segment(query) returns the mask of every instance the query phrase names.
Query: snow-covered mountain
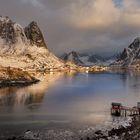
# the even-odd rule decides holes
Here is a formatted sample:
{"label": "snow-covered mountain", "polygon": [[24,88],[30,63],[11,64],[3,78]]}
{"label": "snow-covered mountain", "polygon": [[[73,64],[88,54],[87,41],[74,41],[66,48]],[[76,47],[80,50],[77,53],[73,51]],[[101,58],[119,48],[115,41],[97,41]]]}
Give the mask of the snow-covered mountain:
{"label": "snow-covered mountain", "polygon": [[73,51],[67,54],[68,53],[66,53],[61,56],[61,60],[62,58],[65,62],[70,61],[76,64],[82,65],[85,63],[80,60],[80,56],[77,52]]}
{"label": "snow-covered mountain", "polygon": [[56,68],[63,67],[63,62],[49,51],[46,44],[42,33],[36,22],[31,22],[28,26],[24,28],[20,25],[7,17],[2,17],[1,15],[0,20],[0,66],[8,67],[8,66],[17,68],[30,69],[35,69],[42,70],[48,68]]}
{"label": "snow-covered mountain", "polygon": [[139,68],[140,64],[140,38],[136,38],[129,46],[129,47],[124,49],[123,51],[120,55],[120,56],[117,61],[116,61],[111,65],[123,66],[127,66],[125,67],[130,66],[134,65],[132,66],[138,66]]}
{"label": "snow-covered mountain", "polygon": [[71,61],[75,63],[75,64],[87,66],[100,65],[108,65],[112,63],[116,58],[116,56],[115,55],[111,57],[106,57],[108,58],[104,57],[101,57],[101,56],[90,53],[80,53],[73,51],[72,52],[63,54],[60,58],[61,58],[65,61],[68,62],[66,61]]}

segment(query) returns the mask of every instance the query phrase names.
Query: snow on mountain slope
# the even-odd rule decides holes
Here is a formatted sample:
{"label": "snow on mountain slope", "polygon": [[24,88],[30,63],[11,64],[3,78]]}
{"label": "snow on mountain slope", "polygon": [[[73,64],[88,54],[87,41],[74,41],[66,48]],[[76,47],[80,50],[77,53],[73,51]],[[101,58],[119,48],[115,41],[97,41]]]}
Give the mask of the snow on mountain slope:
{"label": "snow on mountain slope", "polygon": [[6,67],[11,66],[9,67],[14,67],[28,69],[35,69],[42,70],[48,68],[54,68],[63,67],[63,62],[49,51],[45,42],[41,31],[38,26],[36,22],[31,22],[28,26],[24,28],[7,17],[0,17],[0,65]]}
{"label": "snow on mountain slope", "polygon": [[66,61],[70,61],[76,64],[83,65],[84,64],[80,59],[80,57],[78,53],[74,51],[71,52],[67,54],[65,54],[61,57],[66,63]]}
{"label": "snow on mountain slope", "polygon": [[74,63],[79,65],[90,66],[96,65],[100,66],[98,65],[103,65],[105,66],[110,65],[113,61],[114,63],[114,59],[117,57],[113,56],[115,57],[105,58],[101,57],[97,55],[85,53],[84,54],[75,52],[76,51],[73,51],[67,54],[68,53],[66,53],[61,56],[61,58],[65,61],[70,61],[74,62]]}
{"label": "snow on mountain slope", "polygon": [[136,38],[129,46],[129,47],[124,49],[117,61],[116,61],[111,65],[124,66],[130,66],[134,65],[137,66],[135,65],[139,66],[140,64],[140,38]]}

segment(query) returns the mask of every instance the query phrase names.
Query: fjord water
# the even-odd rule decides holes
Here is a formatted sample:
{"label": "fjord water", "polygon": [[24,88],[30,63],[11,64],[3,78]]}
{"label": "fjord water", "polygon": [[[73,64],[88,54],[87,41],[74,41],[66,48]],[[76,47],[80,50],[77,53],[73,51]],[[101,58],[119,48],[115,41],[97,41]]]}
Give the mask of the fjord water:
{"label": "fjord water", "polygon": [[107,121],[111,119],[110,112],[110,106],[111,102],[120,102],[124,105],[132,107],[136,105],[139,100],[140,102],[140,77],[139,73],[130,71],[109,71],[105,72],[98,72],[63,74],[50,74],[46,75],[43,81],[37,84],[31,86],[25,87],[9,87],[0,89],[0,136],[4,135],[8,135],[20,134],[28,129],[32,130],[55,129],[69,128],[70,129],[77,129],[84,126],[92,126],[103,125]]}

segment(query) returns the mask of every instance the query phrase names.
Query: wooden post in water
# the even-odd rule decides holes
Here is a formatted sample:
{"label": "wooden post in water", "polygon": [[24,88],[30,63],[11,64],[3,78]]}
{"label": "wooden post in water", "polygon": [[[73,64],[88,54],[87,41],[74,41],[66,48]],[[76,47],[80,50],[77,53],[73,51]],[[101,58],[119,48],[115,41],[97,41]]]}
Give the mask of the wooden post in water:
{"label": "wooden post in water", "polygon": [[137,107],[139,111],[138,113],[140,116],[140,102],[137,102]]}
{"label": "wooden post in water", "polygon": [[127,115],[127,111],[125,110],[124,109],[125,113],[125,118]]}

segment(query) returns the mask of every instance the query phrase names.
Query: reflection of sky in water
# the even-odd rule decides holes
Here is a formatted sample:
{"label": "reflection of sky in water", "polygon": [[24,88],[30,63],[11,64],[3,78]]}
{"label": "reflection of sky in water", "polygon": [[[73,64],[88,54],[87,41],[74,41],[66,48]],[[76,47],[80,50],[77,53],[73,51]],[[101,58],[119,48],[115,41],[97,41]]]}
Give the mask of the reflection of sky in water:
{"label": "reflection of sky in water", "polygon": [[1,130],[3,125],[5,129],[9,123],[10,126],[23,125],[25,128],[28,124],[31,127],[37,128],[42,126],[45,127],[51,127],[47,123],[53,122],[54,126],[62,123],[63,122],[72,122],[83,124],[98,124],[103,122],[110,118],[110,106],[111,102],[121,102],[125,105],[131,106],[135,106],[138,100],[140,102],[140,78],[139,74],[130,72],[125,73],[125,74],[121,71],[118,72],[100,72],[85,74],[87,73],[79,73],[72,75],[64,75],[60,74],[54,75],[47,75],[44,81],[36,85],[31,86],[24,88],[6,88],[0,90],[0,124],[1,124],[0,128]]}

